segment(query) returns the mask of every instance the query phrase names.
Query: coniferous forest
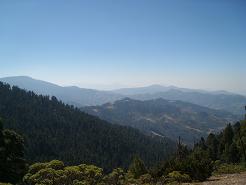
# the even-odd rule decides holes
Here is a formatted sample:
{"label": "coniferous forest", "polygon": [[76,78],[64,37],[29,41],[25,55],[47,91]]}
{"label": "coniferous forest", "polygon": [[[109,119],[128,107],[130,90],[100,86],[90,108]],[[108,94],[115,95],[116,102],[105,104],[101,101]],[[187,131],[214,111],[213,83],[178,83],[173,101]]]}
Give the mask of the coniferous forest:
{"label": "coniferous forest", "polygon": [[55,159],[62,160],[67,165],[72,165],[84,163],[97,165],[103,168],[107,172],[117,167],[127,168],[133,156],[138,155],[145,161],[147,165],[152,165],[157,162],[166,159],[172,152],[174,148],[173,142],[167,139],[156,137],[155,138],[143,135],[138,130],[127,127],[113,125],[93,116],[83,113],[78,109],[64,104],[53,97],[37,95],[32,92],[27,92],[16,87],[11,87],[0,82],[0,115],[4,121],[4,127],[15,131],[22,136],[25,144],[23,153],[28,164],[39,161],[47,161]]}
{"label": "coniferous forest", "polygon": [[192,149],[183,144],[181,139],[179,138],[176,144],[166,138],[162,138],[145,136],[135,129],[110,124],[97,118],[84,113],[74,107],[64,104],[53,97],[37,95],[32,92],[28,92],[17,87],[11,87],[6,84],[0,83],[0,112],[1,116],[0,125],[0,182],[16,184],[36,185],[41,184],[92,185],[96,184],[105,185],[110,184],[114,185],[137,184],[166,184],[172,182],[179,182],[204,181],[215,172],[226,170],[236,164],[241,168],[238,170],[244,170],[244,164],[246,157],[246,120],[240,121],[234,124],[228,124],[222,132],[215,134],[211,133],[207,138],[201,138],[199,142],[195,143]]}

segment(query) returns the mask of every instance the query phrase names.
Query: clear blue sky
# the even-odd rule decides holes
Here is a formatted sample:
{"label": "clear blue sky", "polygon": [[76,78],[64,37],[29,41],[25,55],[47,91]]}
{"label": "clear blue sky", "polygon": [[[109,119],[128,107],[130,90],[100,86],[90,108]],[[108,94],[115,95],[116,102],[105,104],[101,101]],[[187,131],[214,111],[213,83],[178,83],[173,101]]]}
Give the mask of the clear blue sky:
{"label": "clear blue sky", "polygon": [[208,89],[222,89],[246,94],[246,1],[232,0],[148,0],[61,0],[15,0],[0,0],[0,77],[8,76],[25,75],[63,85],[77,85],[83,87],[97,87],[140,86],[154,84],[174,85],[184,87]]}

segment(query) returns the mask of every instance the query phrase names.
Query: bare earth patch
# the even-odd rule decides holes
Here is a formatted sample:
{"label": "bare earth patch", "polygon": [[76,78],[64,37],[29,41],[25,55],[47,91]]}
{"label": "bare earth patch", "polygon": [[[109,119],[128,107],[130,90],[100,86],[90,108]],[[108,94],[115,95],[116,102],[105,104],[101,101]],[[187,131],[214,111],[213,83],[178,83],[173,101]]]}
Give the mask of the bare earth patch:
{"label": "bare earth patch", "polygon": [[234,174],[226,174],[217,176],[213,176],[208,179],[207,181],[200,183],[184,183],[184,185],[246,185],[246,172],[242,173]]}

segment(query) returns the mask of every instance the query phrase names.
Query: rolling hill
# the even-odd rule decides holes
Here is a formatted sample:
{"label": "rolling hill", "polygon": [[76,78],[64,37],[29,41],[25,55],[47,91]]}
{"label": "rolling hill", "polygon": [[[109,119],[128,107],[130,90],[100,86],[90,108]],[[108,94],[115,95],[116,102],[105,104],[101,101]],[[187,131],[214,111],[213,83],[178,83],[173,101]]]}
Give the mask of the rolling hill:
{"label": "rolling hill", "polygon": [[125,98],[125,99],[117,101],[113,103],[108,103],[101,106],[94,106],[81,108],[81,110],[93,115],[97,116],[112,123],[128,126],[132,127],[137,128],[143,132],[149,134],[161,136],[165,136],[175,140],[180,136],[183,138],[186,143],[193,144],[194,140],[198,140],[201,136],[205,136],[211,132],[216,132],[222,129],[227,124],[232,121],[237,120],[237,117],[230,113],[225,112],[211,109],[197,105],[185,102],[179,101],[159,99],[142,101]]}
{"label": "rolling hill", "polygon": [[164,92],[160,92],[149,94],[139,94],[131,95],[130,97],[134,99],[143,100],[149,100],[153,99],[160,98],[171,100],[178,100],[195,104],[213,109],[226,111],[237,115],[241,115],[241,117],[244,113],[244,107],[246,103],[246,97],[241,95],[227,93],[225,92],[214,92],[212,93],[196,91],[183,91],[179,89],[171,89],[169,90]]}

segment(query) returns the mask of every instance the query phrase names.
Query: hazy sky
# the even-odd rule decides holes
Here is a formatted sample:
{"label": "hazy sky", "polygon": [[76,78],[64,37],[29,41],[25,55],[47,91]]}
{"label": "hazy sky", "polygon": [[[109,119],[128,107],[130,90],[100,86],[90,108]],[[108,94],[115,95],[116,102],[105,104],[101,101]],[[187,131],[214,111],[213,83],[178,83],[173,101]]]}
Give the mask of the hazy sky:
{"label": "hazy sky", "polygon": [[232,0],[148,0],[87,0],[32,0],[0,0],[0,77],[8,76],[25,75],[63,85],[77,85],[83,87],[110,88],[122,86],[140,86],[152,84],[162,84],[193,88],[212,89],[222,89],[246,94],[246,1]]}

